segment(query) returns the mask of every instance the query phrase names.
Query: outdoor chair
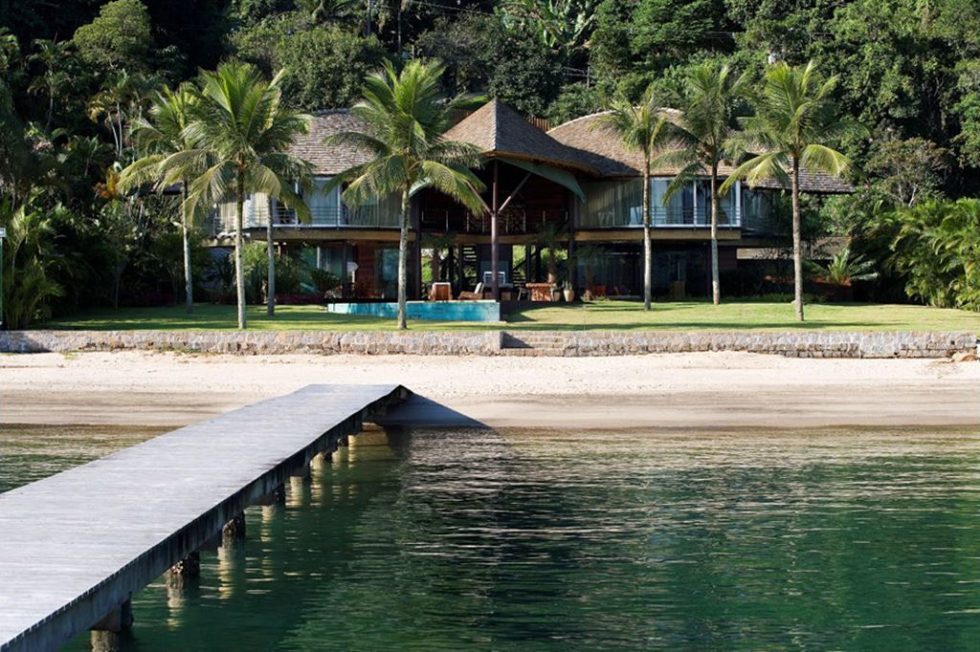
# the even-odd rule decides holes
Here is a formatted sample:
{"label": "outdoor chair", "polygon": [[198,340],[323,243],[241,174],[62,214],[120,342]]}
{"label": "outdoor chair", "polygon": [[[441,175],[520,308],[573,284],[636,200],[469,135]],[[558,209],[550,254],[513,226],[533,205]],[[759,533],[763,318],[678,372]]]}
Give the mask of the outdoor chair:
{"label": "outdoor chair", "polygon": [[458,300],[482,300],[484,292],[484,283],[480,281],[472,292],[466,291],[459,292]]}

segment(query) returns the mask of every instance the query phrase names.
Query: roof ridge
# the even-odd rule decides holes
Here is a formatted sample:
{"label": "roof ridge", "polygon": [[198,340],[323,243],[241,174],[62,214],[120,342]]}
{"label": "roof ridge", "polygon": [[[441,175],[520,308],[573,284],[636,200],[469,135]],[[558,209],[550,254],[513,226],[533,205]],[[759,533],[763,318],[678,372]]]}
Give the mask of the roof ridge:
{"label": "roof ridge", "polygon": [[502,107],[506,106],[495,95],[487,105],[493,122],[492,127],[492,143],[496,146],[501,138],[500,129],[500,122],[498,119],[498,114]]}
{"label": "roof ridge", "polygon": [[610,113],[612,110],[607,109],[598,111],[569,120],[553,127],[544,133],[549,134],[552,132],[568,125],[594,118],[601,115]]}

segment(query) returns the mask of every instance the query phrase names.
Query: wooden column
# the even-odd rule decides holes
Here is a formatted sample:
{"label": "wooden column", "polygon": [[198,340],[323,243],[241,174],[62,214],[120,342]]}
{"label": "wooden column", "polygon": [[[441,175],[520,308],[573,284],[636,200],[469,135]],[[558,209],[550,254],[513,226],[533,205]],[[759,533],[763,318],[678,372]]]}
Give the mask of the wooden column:
{"label": "wooden column", "polygon": [[492,294],[494,301],[499,301],[500,297],[499,289],[499,252],[498,229],[498,199],[499,165],[498,161],[494,159],[492,190],[491,219],[491,224]]}
{"label": "wooden column", "polygon": [[349,245],[345,242],[341,244],[342,254],[342,263],[339,277],[341,282],[340,290],[341,292],[341,298],[347,298],[347,290],[350,278],[348,267],[350,256]]}
{"label": "wooden column", "polygon": [[412,267],[412,273],[414,277],[412,280],[412,290],[409,296],[417,300],[422,299],[422,248],[420,222],[420,214],[417,202],[413,201],[411,205],[412,228],[415,234],[415,238],[412,249],[414,259]]}
{"label": "wooden column", "polygon": [[454,254],[455,250],[454,246],[450,244],[448,248],[446,264],[448,280],[450,282],[451,290],[451,294],[455,296],[457,286],[455,276],[456,271],[455,258]]}
{"label": "wooden column", "polygon": [[459,286],[458,290],[461,291],[465,289],[466,284],[464,260],[464,244],[459,244],[457,248],[457,275]]}
{"label": "wooden column", "polygon": [[568,246],[568,280],[573,290],[577,288],[577,262],[575,259],[575,249],[576,245],[575,238],[575,232],[577,221],[576,217],[578,210],[577,198],[573,196],[569,214],[569,220],[568,231],[569,235]]}

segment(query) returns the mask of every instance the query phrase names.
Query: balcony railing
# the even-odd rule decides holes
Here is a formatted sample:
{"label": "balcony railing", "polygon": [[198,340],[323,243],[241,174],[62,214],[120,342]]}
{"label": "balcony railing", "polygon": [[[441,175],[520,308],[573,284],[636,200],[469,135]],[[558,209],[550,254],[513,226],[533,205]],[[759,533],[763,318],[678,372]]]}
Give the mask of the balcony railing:
{"label": "balcony railing", "polygon": [[366,206],[351,208],[344,205],[339,208],[333,207],[314,207],[310,209],[310,220],[302,222],[298,220],[295,212],[282,205],[278,204],[273,212],[275,226],[306,228],[397,228],[399,216],[376,206]]}
{"label": "balcony railing", "polygon": [[[425,230],[479,234],[489,234],[491,230],[491,217],[485,213],[475,214],[468,211],[456,209],[457,210],[422,210],[421,215],[421,227]],[[498,231],[499,235],[537,233],[546,223],[567,223],[568,213],[562,210],[541,210],[509,209],[502,212],[498,217]]]}
{"label": "balcony railing", "polygon": [[[598,210],[591,213],[586,212],[579,220],[578,228],[593,229],[618,228],[643,228],[643,216],[642,209],[638,207],[629,207],[628,209]],[[710,226],[710,214],[708,209],[654,207],[652,211],[652,226],[656,228],[697,228]],[[741,215],[737,210],[733,216],[720,209],[718,222],[720,227],[736,228],[741,225]]]}
{"label": "balcony railing", "polygon": [[[273,225],[278,228],[326,228],[347,229],[370,228],[398,228],[398,216],[372,206],[361,207],[354,209],[343,206],[339,209],[334,207],[315,207],[311,209],[310,219],[303,222],[299,221],[295,212],[278,203],[272,211]],[[244,229],[267,228],[270,210],[262,206],[245,214]],[[230,233],[234,231],[234,216],[220,216],[216,210],[209,219],[209,226],[212,234]]]}

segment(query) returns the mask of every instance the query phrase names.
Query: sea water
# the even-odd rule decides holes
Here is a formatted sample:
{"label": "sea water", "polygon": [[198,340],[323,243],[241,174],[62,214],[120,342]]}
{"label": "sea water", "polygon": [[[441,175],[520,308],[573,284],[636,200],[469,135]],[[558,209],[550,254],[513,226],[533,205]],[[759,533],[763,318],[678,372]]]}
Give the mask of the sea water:
{"label": "sea water", "polygon": [[[203,554],[200,579],[175,587],[162,578],[134,597],[135,628],[121,639],[121,649],[154,650],[674,650],[789,649],[980,650],[980,434],[966,431],[927,432],[887,430],[786,432],[538,431],[473,429],[363,434],[305,481],[297,478],[287,487],[286,505],[249,508],[245,541]],[[150,435],[154,431],[78,431],[74,434],[0,430],[0,489],[8,489]],[[69,649],[88,649],[88,633],[75,640]]]}

